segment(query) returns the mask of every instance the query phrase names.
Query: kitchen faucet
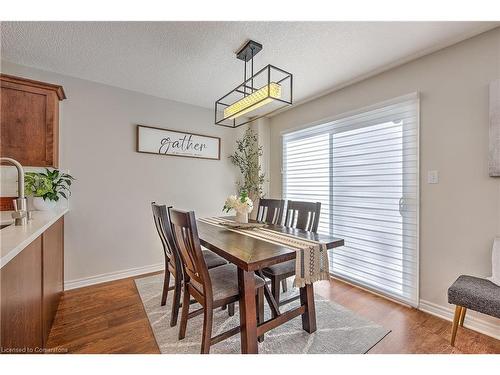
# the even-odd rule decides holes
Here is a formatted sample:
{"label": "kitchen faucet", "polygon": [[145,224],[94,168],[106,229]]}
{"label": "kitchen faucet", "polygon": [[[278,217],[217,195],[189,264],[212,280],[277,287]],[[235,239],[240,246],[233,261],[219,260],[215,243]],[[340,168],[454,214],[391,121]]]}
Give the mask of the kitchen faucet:
{"label": "kitchen faucet", "polygon": [[0,157],[0,163],[8,163],[16,167],[18,176],[18,198],[13,200],[15,210],[12,214],[12,218],[15,219],[15,226],[22,226],[27,224],[27,207],[24,188],[24,170],[21,164],[17,161],[11,158],[5,157]]}

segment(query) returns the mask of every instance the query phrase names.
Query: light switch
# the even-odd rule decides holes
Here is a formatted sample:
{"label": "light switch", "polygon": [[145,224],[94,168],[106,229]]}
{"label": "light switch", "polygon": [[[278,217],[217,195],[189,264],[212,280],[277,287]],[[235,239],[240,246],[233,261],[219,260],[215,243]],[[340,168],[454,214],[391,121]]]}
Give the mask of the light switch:
{"label": "light switch", "polygon": [[430,170],[432,171],[428,171],[428,173],[427,180],[428,184],[438,184],[439,180],[439,175],[437,170]]}

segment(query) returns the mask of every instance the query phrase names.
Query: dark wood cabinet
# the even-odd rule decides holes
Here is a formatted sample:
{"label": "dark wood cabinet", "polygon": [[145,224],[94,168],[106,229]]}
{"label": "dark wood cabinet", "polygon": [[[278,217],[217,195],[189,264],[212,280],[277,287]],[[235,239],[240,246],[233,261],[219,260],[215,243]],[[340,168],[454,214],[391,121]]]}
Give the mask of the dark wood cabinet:
{"label": "dark wood cabinet", "polygon": [[0,270],[1,276],[1,341],[0,346],[3,353],[16,352],[24,353],[34,351],[43,346],[42,324],[42,238],[38,237],[5,266]]}
{"label": "dark wood cabinet", "polygon": [[64,244],[63,240],[64,232],[64,222],[62,217],[42,234],[42,248],[43,254],[42,258],[43,292],[43,341],[45,345],[61,298],[64,286]]}
{"label": "dark wood cabinet", "polygon": [[5,353],[13,352],[28,353],[38,353],[43,351],[57,310],[64,286],[64,218],[62,217],[25,248],[0,270],[1,288],[0,300],[1,312],[0,352]]}
{"label": "dark wood cabinet", "polygon": [[59,141],[59,101],[66,98],[62,86],[12,76],[0,74],[1,97],[0,120],[0,131],[2,135],[0,145],[0,156],[14,158],[25,166],[58,167]]}

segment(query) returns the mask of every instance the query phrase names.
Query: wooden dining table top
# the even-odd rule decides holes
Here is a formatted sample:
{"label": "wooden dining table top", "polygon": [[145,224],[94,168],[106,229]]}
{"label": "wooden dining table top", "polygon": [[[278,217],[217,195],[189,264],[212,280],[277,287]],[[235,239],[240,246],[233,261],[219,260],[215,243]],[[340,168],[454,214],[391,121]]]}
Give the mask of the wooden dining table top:
{"label": "wooden dining table top", "polygon": [[[269,242],[248,236],[244,234],[233,231],[227,228],[209,224],[203,221],[197,220],[198,235],[203,246],[223,257],[245,271],[255,271],[271,265],[294,259],[296,256],[296,251],[290,247]],[[277,225],[267,224],[265,228],[281,233],[292,235],[301,238],[317,241],[325,244],[328,249],[332,249],[344,245],[344,240],[340,238]],[[232,217],[220,217],[221,221],[234,218]]]}

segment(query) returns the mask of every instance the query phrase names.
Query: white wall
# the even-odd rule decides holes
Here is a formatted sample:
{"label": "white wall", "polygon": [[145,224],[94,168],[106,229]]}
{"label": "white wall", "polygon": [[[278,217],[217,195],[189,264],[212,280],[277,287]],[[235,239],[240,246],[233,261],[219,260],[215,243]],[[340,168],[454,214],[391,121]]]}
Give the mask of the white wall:
{"label": "white wall", "polygon": [[[65,220],[65,280],[75,287],[74,280],[118,272],[139,268],[137,272],[148,270],[147,266],[163,263],[163,253],[154,228],[150,205],[151,201],[164,202],[179,208],[195,210],[198,216],[220,214],[225,198],[234,192],[234,183],[237,171],[230,163],[227,157],[232,150],[235,138],[243,129],[234,130],[214,125],[211,110],[120,89],[92,82],[2,62],[1,72],[63,85],[68,99],[61,102],[60,139],[60,168],[69,170],[76,179],[70,204],[71,210]],[[221,161],[143,154],[135,152],[135,123],[180,130],[221,137]]]}
{"label": "white wall", "polygon": [[[489,82],[500,77],[500,27],[486,33],[304,104],[271,118],[271,196],[281,196],[281,132],[300,126],[402,95],[417,91],[421,93],[421,166],[420,247],[420,297],[426,305],[436,309],[448,309],[447,298],[447,289],[460,273],[485,277],[491,274],[491,249],[493,238],[500,233],[500,179],[488,178],[488,88]],[[440,183],[436,185],[427,185],[426,180],[427,170],[439,170]],[[497,326],[499,321],[490,321]]]}

